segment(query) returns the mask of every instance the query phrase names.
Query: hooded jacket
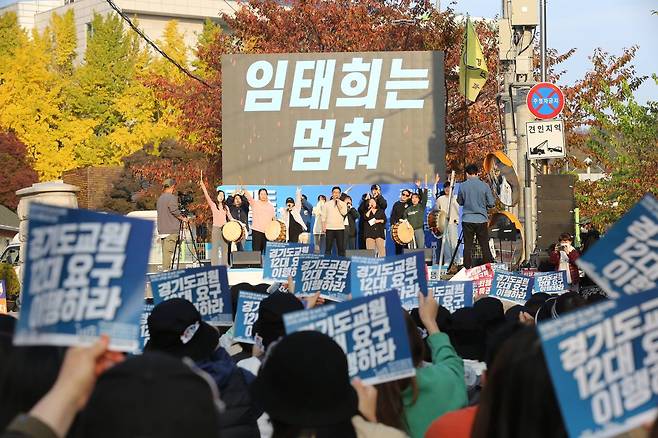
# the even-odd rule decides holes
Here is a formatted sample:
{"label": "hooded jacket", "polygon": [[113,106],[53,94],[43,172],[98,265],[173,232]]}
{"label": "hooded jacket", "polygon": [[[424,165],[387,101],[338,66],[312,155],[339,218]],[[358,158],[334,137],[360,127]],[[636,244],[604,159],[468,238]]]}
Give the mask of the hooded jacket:
{"label": "hooded jacket", "polygon": [[236,366],[231,358],[223,348],[217,348],[208,360],[198,361],[197,366],[211,376],[216,383],[222,399],[226,406],[225,411],[220,415],[221,422],[220,435],[224,438],[259,438],[260,434],[257,424],[257,420],[262,412],[255,408],[252,402],[248,387],[255,378],[252,374],[245,370]]}

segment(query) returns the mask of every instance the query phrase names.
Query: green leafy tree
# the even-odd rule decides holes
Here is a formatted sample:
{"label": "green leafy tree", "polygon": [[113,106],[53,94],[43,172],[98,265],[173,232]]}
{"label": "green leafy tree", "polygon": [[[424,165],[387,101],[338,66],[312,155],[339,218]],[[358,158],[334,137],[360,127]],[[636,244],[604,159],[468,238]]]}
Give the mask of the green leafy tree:
{"label": "green leafy tree", "polygon": [[61,15],[52,13],[50,24],[45,31],[45,38],[49,40],[51,47],[52,59],[53,67],[63,76],[70,76],[73,72],[73,63],[76,57],[77,41],[74,14],[72,9]]}

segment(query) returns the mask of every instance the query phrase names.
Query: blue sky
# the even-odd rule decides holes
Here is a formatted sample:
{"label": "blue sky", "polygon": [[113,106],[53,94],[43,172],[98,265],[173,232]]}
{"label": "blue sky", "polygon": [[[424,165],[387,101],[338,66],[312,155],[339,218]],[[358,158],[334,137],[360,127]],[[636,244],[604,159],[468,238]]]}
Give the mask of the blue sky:
{"label": "blue sky", "polygon": [[[591,66],[588,58],[598,46],[611,53],[619,55],[626,48],[636,44],[640,46],[635,59],[635,66],[639,75],[648,75],[658,72],[658,15],[651,15],[651,10],[658,10],[658,2],[654,0],[548,0],[547,42],[549,46],[563,52],[573,47],[577,49],[576,53],[562,66],[567,72],[563,78],[563,83],[572,83],[582,77]],[[457,12],[468,13],[473,16],[493,18],[497,15],[502,15],[500,0],[456,0],[454,7]],[[658,86],[650,79],[635,93],[639,101],[658,100]],[[14,2],[16,0],[0,0],[0,6]],[[442,7],[447,7],[449,0],[441,0]]]}
{"label": "blue sky", "polygon": [[[577,52],[561,66],[566,72],[562,79],[562,83],[572,83],[581,78],[592,67],[588,58],[598,46],[611,53],[618,55],[622,54],[625,48],[635,45],[639,46],[635,59],[636,72],[640,75],[650,75],[658,72],[658,15],[651,15],[651,10],[658,10],[658,0],[547,0],[547,45],[562,52],[575,47]],[[502,14],[501,0],[457,0],[453,8],[459,13],[468,13],[472,16],[492,18]],[[642,104],[648,100],[658,101],[658,86],[650,77],[636,93],[636,97]],[[449,1],[443,0],[442,7],[447,7]]]}

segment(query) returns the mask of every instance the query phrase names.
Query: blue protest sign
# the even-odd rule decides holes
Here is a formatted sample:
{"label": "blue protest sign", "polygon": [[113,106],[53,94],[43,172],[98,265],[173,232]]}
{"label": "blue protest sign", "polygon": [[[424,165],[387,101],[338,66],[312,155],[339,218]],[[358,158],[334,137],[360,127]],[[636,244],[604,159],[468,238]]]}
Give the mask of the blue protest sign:
{"label": "blue protest sign", "polygon": [[647,194],[606,233],[604,237],[597,242],[580,258],[576,262],[612,299],[624,294],[635,294],[656,288],[658,279],[658,201],[652,194]]}
{"label": "blue protest sign", "polygon": [[658,402],[658,288],[638,295],[624,295],[616,300],[609,300],[562,315],[558,319],[540,323],[538,327],[546,360],[565,424],[570,437],[605,437],[617,435],[653,420]]}
{"label": "blue protest sign", "polygon": [[254,339],[253,326],[258,318],[259,303],[269,295],[248,291],[239,291],[234,328],[234,341],[239,342],[254,344]]}
{"label": "blue protest sign", "polygon": [[140,318],[140,345],[139,352],[143,351],[146,344],[150,340],[150,335],[148,327],[148,318],[152,311],[155,306],[153,303],[145,303]]}
{"label": "blue protest sign", "polygon": [[569,285],[567,279],[567,275],[566,271],[557,271],[555,272],[547,272],[535,273],[532,278],[534,278],[532,293],[552,293],[561,292],[569,289]]}
{"label": "blue protest sign", "polygon": [[131,352],[139,347],[139,322],[144,296],[145,277],[153,228],[152,221],[33,203],[29,207],[28,243],[23,271],[24,277],[21,312],[14,338],[15,345],[86,345],[94,341],[102,334],[110,336],[110,349]]}
{"label": "blue protest sign", "polygon": [[201,315],[203,320],[214,325],[227,326],[232,325],[232,306],[230,289],[228,282],[226,266],[210,266],[204,267],[183,269],[156,274],[151,276],[151,284],[154,302],[156,305],[163,301],[174,298],[183,298],[193,303]]}
{"label": "blue protest sign", "polygon": [[330,304],[310,309],[285,314],[283,318],[287,334],[305,330],[317,330],[333,338],[346,354],[350,378],[358,377],[367,384],[376,384],[412,376],[415,372],[410,351],[406,327],[399,297],[394,290],[375,295],[359,298],[340,303]]}
{"label": "blue protest sign", "polygon": [[268,242],[266,248],[263,261],[263,279],[270,281],[280,281],[284,282],[288,281],[288,277],[295,277],[296,270],[299,258],[303,254],[309,254],[310,250],[310,246],[305,244],[295,243],[273,242]]}
{"label": "blue protest sign", "polygon": [[448,309],[452,313],[459,308],[470,307],[473,305],[473,281],[458,281],[430,280],[428,283],[428,293],[434,296],[438,303]]}
{"label": "blue protest sign", "polygon": [[383,258],[359,259],[353,258],[350,273],[350,291],[353,297],[366,296],[379,293],[393,289],[398,291],[403,307],[407,309],[418,307],[418,292],[427,293],[427,282],[426,267],[423,254],[417,252]]}
{"label": "blue protest sign", "polygon": [[503,300],[511,301],[517,303],[523,304],[530,298],[533,285],[533,278],[519,274],[506,272],[495,272],[493,278],[490,295]]}
{"label": "blue protest sign", "polygon": [[316,255],[308,255],[300,258],[297,271],[295,277],[295,294],[301,296],[307,296],[312,295],[319,291],[322,297],[335,301],[344,301],[348,298],[349,290],[349,273],[351,262],[349,259],[338,257],[324,257]]}

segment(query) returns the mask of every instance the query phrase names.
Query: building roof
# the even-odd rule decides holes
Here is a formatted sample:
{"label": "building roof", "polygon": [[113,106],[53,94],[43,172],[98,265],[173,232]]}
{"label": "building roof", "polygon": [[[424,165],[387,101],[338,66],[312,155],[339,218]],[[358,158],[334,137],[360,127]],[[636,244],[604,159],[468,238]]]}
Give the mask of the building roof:
{"label": "building roof", "polygon": [[18,231],[19,224],[19,220],[18,215],[8,208],[3,205],[0,205],[0,228],[7,230],[14,231]]}

